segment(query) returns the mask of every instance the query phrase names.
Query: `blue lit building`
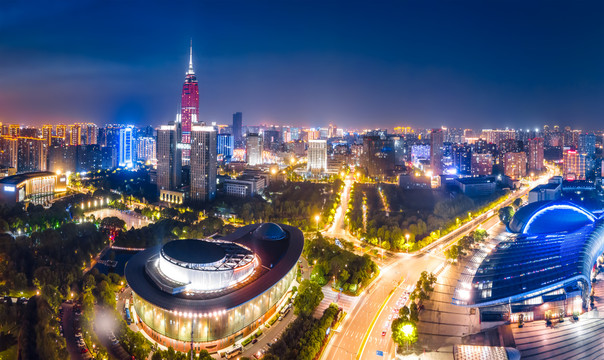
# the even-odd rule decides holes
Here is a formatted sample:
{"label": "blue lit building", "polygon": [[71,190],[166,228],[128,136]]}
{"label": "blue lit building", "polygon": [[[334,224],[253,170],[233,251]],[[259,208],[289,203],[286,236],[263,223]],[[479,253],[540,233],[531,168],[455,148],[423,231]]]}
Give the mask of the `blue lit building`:
{"label": "blue lit building", "polygon": [[535,319],[558,315],[561,311],[567,315],[587,309],[591,287],[592,271],[597,264],[598,257],[604,252],[604,222],[601,217],[573,203],[561,200],[535,202],[520,208],[507,227],[508,233],[500,235],[499,239],[475,252],[460,276],[453,298],[453,303],[457,305],[480,308],[482,317],[483,313],[503,315],[504,320],[509,314],[512,321],[516,320],[518,314],[524,314],[526,319]]}
{"label": "blue lit building", "polygon": [[118,154],[119,158],[119,166],[121,167],[132,168],[134,164],[134,145],[133,126],[128,126],[120,129],[119,136],[119,150]]}
{"label": "blue lit building", "polygon": [[217,134],[217,153],[219,158],[222,158],[222,161],[226,162],[230,162],[233,155],[234,143],[234,139],[233,135],[229,134]]}

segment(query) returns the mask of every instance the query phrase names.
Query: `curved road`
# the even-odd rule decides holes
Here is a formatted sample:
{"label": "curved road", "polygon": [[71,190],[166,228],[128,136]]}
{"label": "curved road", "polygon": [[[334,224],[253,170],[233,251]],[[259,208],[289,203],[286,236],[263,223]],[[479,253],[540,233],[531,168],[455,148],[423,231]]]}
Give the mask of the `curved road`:
{"label": "curved road", "polygon": [[[443,237],[416,254],[392,254],[384,259],[379,277],[361,294],[361,298],[346,318],[338,331],[331,339],[322,355],[321,359],[388,359],[394,356],[394,345],[391,339],[389,315],[395,315],[392,311],[393,306],[408,287],[415,285],[422,271],[435,272],[443,268],[446,263],[443,251],[462,237],[481,226],[488,230],[499,224],[498,209],[509,204],[517,198],[525,196],[533,186],[548,180],[545,176],[538,180],[530,183],[527,188],[517,191],[506,201],[488,213],[480,216],[465,224],[457,230]],[[341,205],[336,212],[333,225],[324,234],[328,236],[350,239],[359,244],[359,240],[347,233],[344,223],[344,216],[349,198],[352,180],[346,179],[341,201]],[[378,355],[378,351],[383,351],[383,356]],[[383,330],[387,333],[382,336]]]}

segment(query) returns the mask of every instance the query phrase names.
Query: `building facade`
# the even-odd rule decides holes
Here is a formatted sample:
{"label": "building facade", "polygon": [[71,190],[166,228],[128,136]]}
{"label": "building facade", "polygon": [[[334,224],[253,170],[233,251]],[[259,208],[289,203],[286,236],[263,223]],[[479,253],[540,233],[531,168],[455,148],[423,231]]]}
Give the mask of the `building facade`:
{"label": "building facade", "polygon": [[134,152],[134,141],[133,126],[128,126],[120,129],[119,146],[118,157],[119,155],[119,167],[133,168],[135,163]]}
{"label": "building facade", "polygon": [[526,176],[527,157],[525,152],[507,152],[503,158],[504,174],[514,180],[517,180],[521,178]]}
{"label": "building facade", "polygon": [[246,139],[246,151],[247,165],[254,166],[263,164],[263,138],[261,134],[255,133],[248,133]]}
{"label": "building facade", "polygon": [[182,161],[182,151],[178,144],[178,140],[180,137],[180,123],[175,123],[171,125],[162,125],[157,130],[157,184],[159,190],[175,190],[181,185]]}
{"label": "building facade", "polygon": [[216,143],[217,137],[216,130],[210,126],[193,126],[191,132],[190,181],[190,198],[193,200],[210,201],[214,199],[216,195],[217,155],[217,147]]}
{"label": "building facade", "polygon": [[308,145],[308,152],[307,171],[317,173],[322,173],[327,171],[327,144],[326,140],[309,140]]}

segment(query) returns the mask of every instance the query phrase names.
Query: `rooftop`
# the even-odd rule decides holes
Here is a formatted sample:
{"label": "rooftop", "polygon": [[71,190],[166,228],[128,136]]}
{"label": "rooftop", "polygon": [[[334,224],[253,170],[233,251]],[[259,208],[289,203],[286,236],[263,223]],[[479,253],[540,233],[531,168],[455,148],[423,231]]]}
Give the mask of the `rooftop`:
{"label": "rooftop", "polygon": [[34,172],[24,173],[7,177],[0,179],[0,184],[18,184],[24,181],[39,177],[50,176],[56,176],[57,174],[53,172],[42,171],[40,172]]}
{"label": "rooftop", "polygon": [[185,240],[177,240],[166,243],[162,248],[162,252],[174,260],[186,263],[195,264],[206,264],[216,262],[224,258],[226,253],[224,249],[218,245],[207,241],[192,239]]}
{"label": "rooftop", "polygon": [[457,181],[459,182],[467,185],[474,184],[491,183],[495,182],[495,178],[491,177],[468,177],[464,178],[458,178]]}
{"label": "rooftop", "polygon": [[[242,304],[260,295],[270,288],[285,276],[295,266],[302,253],[304,238],[300,230],[292,226],[272,224],[276,226],[284,232],[286,237],[279,241],[266,241],[255,236],[255,230],[260,228],[263,224],[253,224],[239,228],[235,232],[220,239],[238,244],[248,248],[255,254],[259,262],[256,272],[247,280],[243,283],[223,291],[211,292],[194,297],[183,294],[173,295],[161,290],[149,277],[144,269],[148,260],[160,251],[161,245],[147,249],[133,256],[127,264],[125,270],[126,279],[134,292],[154,305],[167,310],[204,312],[232,308]],[[267,227],[271,229],[276,229],[272,226]]]}

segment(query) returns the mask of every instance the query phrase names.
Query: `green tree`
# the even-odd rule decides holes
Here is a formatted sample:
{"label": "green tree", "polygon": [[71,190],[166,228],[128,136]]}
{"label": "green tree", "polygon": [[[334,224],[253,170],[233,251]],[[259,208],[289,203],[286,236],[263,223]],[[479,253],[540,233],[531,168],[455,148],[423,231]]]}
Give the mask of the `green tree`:
{"label": "green tree", "polygon": [[322,291],[321,286],[314,282],[309,280],[303,280],[299,286],[298,295],[294,301],[294,313],[297,315],[308,315],[312,314],[315,309],[320,303],[324,296]]}
{"label": "green tree", "polygon": [[417,340],[417,332],[415,324],[412,322],[403,320],[402,318],[396,318],[392,323],[391,327],[392,333],[392,337],[393,341],[402,346],[406,346],[414,344]]}
{"label": "green tree", "polygon": [[501,208],[499,211],[499,217],[502,223],[506,225],[508,225],[510,221],[511,221],[514,214],[514,210],[512,206],[508,206]]}

